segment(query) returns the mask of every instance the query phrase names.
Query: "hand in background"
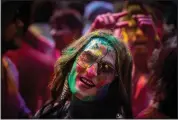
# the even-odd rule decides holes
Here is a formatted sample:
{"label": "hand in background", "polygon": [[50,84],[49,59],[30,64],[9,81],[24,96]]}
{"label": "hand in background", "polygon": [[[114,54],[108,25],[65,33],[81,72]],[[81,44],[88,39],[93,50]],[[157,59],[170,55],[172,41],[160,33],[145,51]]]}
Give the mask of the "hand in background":
{"label": "hand in background", "polygon": [[114,30],[116,26],[117,27],[121,27],[124,26],[128,24],[127,22],[119,22],[121,23],[117,24],[119,18],[124,16],[128,14],[127,13],[125,10],[124,12],[116,13],[111,13],[113,14],[109,13],[103,14],[96,17],[96,18],[92,24],[89,30],[89,32],[91,32],[98,29],[107,29]]}
{"label": "hand in background", "polygon": [[133,15],[133,18],[136,19],[137,22],[139,27],[143,30],[145,34],[147,34],[148,37],[153,37],[154,36],[158,38],[159,40],[160,38],[159,34],[160,30],[159,32],[158,30],[151,16],[152,15],[145,15],[140,14],[136,15]]}

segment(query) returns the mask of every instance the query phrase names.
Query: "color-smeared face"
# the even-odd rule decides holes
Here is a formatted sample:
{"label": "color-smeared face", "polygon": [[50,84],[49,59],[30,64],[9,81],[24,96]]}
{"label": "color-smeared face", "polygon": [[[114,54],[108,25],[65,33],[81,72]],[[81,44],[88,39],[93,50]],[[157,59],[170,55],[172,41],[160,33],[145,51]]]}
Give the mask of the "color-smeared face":
{"label": "color-smeared face", "polygon": [[110,84],[114,79],[116,74],[115,69],[116,54],[114,50],[104,39],[105,38],[93,38],[91,41],[84,49],[77,58],[73,65],[73,66],[69,75],[68,78],[69,87],[72,93],[78,98],[84,101],[91,101],[101,99],[107,94],[108,88]]}
{"label": "color-smeared face", "polygon": [[146,25],[141,27],[138,23],[136,19],[132,17],[131,18],[125,17],[124,17],[120,19],[121,23],[123,21],[128,21],[129,25],[125,27],[121,28],[119,32],[120,32],[121,37],[124,41],[131,51],[131,52],[134,57],[136,56],[140,57],[141,56],[151,56],[152,52],[154,49],[156,45],[155,38],[155,36],[150,36],[149,34],[150,26],[146,26]]}

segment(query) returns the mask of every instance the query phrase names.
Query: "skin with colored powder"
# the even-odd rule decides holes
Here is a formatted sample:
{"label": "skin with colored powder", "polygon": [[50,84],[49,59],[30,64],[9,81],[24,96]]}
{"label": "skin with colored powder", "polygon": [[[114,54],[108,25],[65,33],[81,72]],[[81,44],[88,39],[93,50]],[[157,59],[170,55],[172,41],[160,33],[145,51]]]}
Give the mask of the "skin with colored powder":
{"label": "skin with colored powder", "polygon": [[[69,74],[68,79],[69,87],[72,93],[78,98],[84,101],[91,101],[99,99],[101,99],[107,94],[107,90],[109,86],[109,84],[113,81],[115,76],[114,69],[116,56],[114,50],[107,42],[103,40],[105,38],[93,38],[90,43],[86,46],[81,54],[77,57],[75,62],[70,73]],[[111,71],[108,73],[106,72]]]}

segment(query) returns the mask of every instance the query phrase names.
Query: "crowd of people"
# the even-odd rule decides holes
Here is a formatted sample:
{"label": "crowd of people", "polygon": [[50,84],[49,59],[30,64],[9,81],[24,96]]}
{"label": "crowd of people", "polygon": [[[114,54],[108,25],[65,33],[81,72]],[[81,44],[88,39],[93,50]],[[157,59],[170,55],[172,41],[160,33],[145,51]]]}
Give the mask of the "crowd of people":
{"label": "crowd of people", "polygon": [[6,1],[2,2],[1,38],[2,42],[1,75],[1,118],[13,119],[24,118],[58,118],[62,119],[81,118],[109,118],[113,119],[118,118],[157,118],[161,119],[168,118],[178,118],[177,113],[177,11],[177,7],[175,1],[149,2],[129,1],[118,2],[118,3],[103,1],[88,1],[83,3],[71,2],[63,3],[63,2],[47,0],[41,0],[37,1]]}

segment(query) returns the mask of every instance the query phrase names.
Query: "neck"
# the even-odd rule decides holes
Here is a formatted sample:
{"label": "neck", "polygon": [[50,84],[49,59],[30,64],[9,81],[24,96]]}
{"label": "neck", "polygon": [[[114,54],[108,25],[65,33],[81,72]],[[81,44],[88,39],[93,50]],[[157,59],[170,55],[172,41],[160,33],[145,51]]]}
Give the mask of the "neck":
{"label": "neck", "polygon": [[[72,118],[106,118],[104,117],[108,118],[112,118],[116,117],[116,113],[117,113],[114,108],[115,108],[115,107],[108,103],[104,100],[100,101],[96,101],[88,102],[82,101],[75,97],[74,96],[71,102],[70,109],[70,114]],[[112,109],[109,109],[110,108]]]}

